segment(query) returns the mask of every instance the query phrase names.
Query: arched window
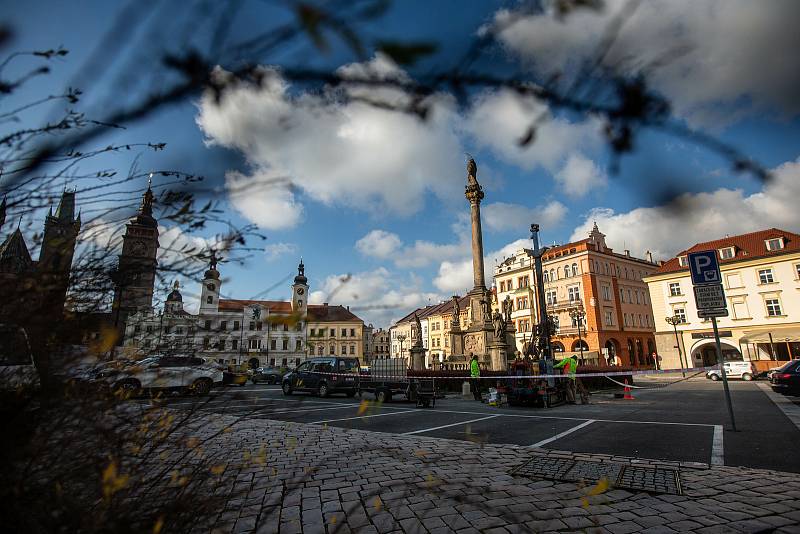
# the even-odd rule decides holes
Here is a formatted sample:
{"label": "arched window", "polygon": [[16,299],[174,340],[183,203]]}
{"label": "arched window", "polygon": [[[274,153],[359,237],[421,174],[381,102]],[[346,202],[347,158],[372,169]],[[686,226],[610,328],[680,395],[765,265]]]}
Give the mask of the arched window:
{"label": "arched window", "polygon": [[565,278],[571,277],[570,276],[570,267],[567,265],[565,265],[564,268],[564,274]]}
{"label": "arched window", "polygon": [[208,290],[213,291],[215,290],[215,284],[211,283],[210,282],[207,286]]}
{"label": "arched window", "polygon": [[552,343],[552,347],[554,352],[564,352],[565,349],[563,344],[560,342],[556,341]]}
{"label": "arched window", "polygon": [[577,263],[573,263],[571,267],[572,271],[572,276],[578,276],[579,272],[578,271],[578,267]]}
{"label": "arched window", "polygon": [[332,355],[336,354],[335,353],[335,345],[333,344],[331,344],[329,348],[329,353]]}
{"label": "arched window", "polygon": [[208,304],[212,304],[213,302],[213,297],[209,296],[207,298],[207,302]]}
{"label": "arched window", "polygon": [[554,281],[558,279],[557,276],[557,272],[553,269],[551,269],[550,272],[550,277],[551,281]]}
{"label": "arched window", "polygon": [[544,271],[543,274],[543,281],[546,283],[550,281],[548,271]]}
{"label": "arched window", "polygon": [[317,354],[321,356],[322,356],[324,351],[324,348],[321,344],[317,349]]}

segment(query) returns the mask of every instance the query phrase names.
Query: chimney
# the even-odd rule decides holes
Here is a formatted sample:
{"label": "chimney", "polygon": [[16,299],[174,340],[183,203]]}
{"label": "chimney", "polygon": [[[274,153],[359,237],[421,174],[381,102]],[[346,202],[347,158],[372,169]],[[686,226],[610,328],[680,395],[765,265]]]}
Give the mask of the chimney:
{"label": "chimney", "polygon": [[347,311],[351,310],[350,309],[349,305],[346,306]]}
{"label": "chimney", "polygon": [[646,260],[651,263],[653,263],[653,259],[652,254],[649,250],[646,253]]}
{"label": "chimney", "polygon": [[327,307],[328,305],[328,303],[326,302],[322,304],[324,305],[323,306]]}
{"label": "chimney", "polygon": [[630,250],[626,249],[624,250],[625,256],[630,257]]}

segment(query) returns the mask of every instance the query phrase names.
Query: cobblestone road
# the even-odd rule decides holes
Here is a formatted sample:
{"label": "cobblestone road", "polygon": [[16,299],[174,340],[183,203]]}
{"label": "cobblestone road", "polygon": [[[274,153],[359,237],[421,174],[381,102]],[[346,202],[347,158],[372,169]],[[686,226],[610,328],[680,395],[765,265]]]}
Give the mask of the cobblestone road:
{"label": "cobblestone road", "polygon": [[[203,434],[229,425],[230,429],[208,445],[229,451],[229,470],[236,482],[226,489],[232,493],[225,509],[213,518],[198,518],[197,531],[281,533],[476,533],[574,531],[621,534],[631,532],[800,532],[800,478],[795,474],[755,469],[648,461],[607,455],[570,453],[543,449],[388,434],[268,420],[250,420],[224,415],[208,415]],[[536,455],[607,463],[664,465],[680,471],[683,495],[658,495],[592,484],[533,479],[512,475],[512,471]],[[266,449],[268,462],[259,465],[233,459],[246,458]]]}

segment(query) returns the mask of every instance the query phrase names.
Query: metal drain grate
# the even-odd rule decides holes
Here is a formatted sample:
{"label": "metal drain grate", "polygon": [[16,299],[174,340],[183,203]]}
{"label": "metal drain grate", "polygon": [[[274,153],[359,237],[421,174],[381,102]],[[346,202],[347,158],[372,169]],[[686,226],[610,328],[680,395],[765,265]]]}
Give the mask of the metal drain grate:
{"label": "metal drain grate", "polygon": [[604,478],[610,480],[615,487],[645,491],[654,493],[681,494],[680,476],[677,470],[658,467],[608,463],[562,458],[552,458],[537,456],[511,472],[513,474],[530,478],[540,478],[563,481],[578,481],[595,482]]}

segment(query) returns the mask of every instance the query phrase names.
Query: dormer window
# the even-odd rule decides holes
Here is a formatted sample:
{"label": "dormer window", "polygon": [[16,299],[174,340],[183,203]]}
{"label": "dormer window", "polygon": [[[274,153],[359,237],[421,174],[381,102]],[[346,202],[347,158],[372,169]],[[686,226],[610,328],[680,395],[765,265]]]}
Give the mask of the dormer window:
{"label": "dormer window", "polygon": [[780,250],[784,248],[784,241],[782,236],[777,238],[769,239],[765,241],[767,250],[772,251]]}
{"label": "dormer window", "polygon": [[687,267],[688,265],[687,257],[685,256],[679,256],[678,259],[679,265],[682,267]]}
{"label": "dormer window", "polygon": [[719,255],[721,260],[730,259],[734,257],[735,255],[735,248],[733,247],[727,247],[725,248],[719,249]]}

